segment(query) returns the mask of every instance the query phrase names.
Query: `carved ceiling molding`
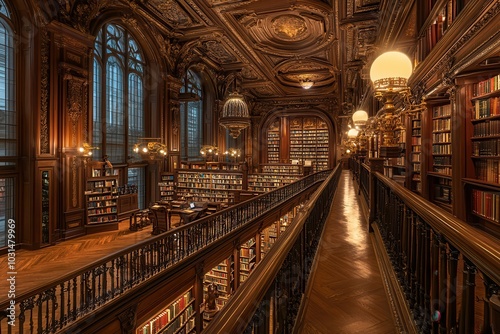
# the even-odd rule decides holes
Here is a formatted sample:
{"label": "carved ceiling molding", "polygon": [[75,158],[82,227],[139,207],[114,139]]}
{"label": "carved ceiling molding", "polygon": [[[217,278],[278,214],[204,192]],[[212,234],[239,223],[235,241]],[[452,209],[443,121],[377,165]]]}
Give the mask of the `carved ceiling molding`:
{"label": "carved ceiling molding", "polygon": [[[463,34],[461,38],[456,41],[435,64],[422,78],[421,81],[426,82],[430,80],[437,72],[441,71],[446,65],[455,55],[458,51],[468,44],[471,39],[485,26],[496,16],[500,13],[500,2],[496,2],[495,5],[490,8],[487,13],[484,14],[479,21],[478,21],[473,25]],[[487,43],[483,43],[482,46],[483,46]],[[494,43],[498,43],[498,39],[497,41]]]}
{"label": "carved ceiling molding", "polygon": [[257,73],[253,68],[252,66],[246,66],[242,68],[241,74],[243,79],[249,81],[254,81],[260,79],[260,78]]}
{"label": "carved ceiling molding", "polygon": [[199,25],[199,22],[196,22],[179,4],[176,0],[149,0],[147,5],[152,8],[172,26],[172,27],[177,28],[189,27],[195,25]]}
{"label": "carved ceiling molding", "polygon": [[89,0],[85,1],[81,0],[74,6],[74,9],[71,15],[71,21],[76,29],[82,32],[88,32],[89,30],[91,21],[100,15],[103,9],[109,7],[110,4],[115,4],[117,1],[109,0]]}
{"label": "carved ceiling molding", "polygon": [[195,11],[204,22],[207,25],[212,26],[213,24],[212,20],[210,20],[207,16],[196,4],[193,0],[185,0],[188,5]]}
{"label": "carved ceiling molding", "polygon": [[378,9],[380,2],[380,0],[355,0],[353,11],[354,14],[363,13],[371,11],[374,11]]}

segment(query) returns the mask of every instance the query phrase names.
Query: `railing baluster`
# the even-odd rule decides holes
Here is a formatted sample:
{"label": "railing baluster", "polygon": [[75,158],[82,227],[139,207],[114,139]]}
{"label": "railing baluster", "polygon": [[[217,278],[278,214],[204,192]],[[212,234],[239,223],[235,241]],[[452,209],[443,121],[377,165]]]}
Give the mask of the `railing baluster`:
{"label": "railing baluster", "polygon": [[456,332],[457,320],[457,285],[458,263],[459,253],[452,245],[448,245],[450,249],[449,254],[449,269],[448,296],[447,317],[447,330]]}
{"label": "railing baluster", "polygon": [[475,316],[474,312],[475,292],[475,284],[476,268],[473,263],[464,257],[463,259],[464,265],[463,280],[464,290],[462,294],[462,302],[460,319],[459,332],[461,334],[474,333],[474,322]]}

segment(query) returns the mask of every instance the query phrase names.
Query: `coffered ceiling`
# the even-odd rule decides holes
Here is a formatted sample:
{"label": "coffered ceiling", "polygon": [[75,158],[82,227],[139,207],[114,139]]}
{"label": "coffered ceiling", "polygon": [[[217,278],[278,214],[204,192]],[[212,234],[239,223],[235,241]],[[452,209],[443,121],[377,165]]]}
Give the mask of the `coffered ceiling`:
{"label": "coffered ceiling", "polygon": [[[208,63],[223,72],[238,72],[241,79],[241,89],[256,99],[296,98],[306,96],[326,96],[338,98],[346,92],[353,91],[361,74],[360,70],[370,48],[375,42],[379,0],[364,0],[324,1],[316,0],[300,1],[278,0],[150,0],[141,2],[142,6],[153,13],[181,43],[191,43],[195,52]],[[300,81],[311,81],[315,84],[308,90],[302,89]]]}
{"label": "coffered ceiling", "polygon": [[[352,104],[356,91],[364,75],[362,69],[377,40],[380,0],[151,0],[57,0],[59,7],[59,19],[73,24],[77,29],[84,30],[91,26],[94,18],[107,11],[124,10],[125,16],[138,14],[154,31],[155,38],[163,45],[166,58],[173,58],[174,67],[180,63],[186,66],[196,57],[206,64],[221,78],[239,77],[240,88],[246,95],[259,101],[289,99],[296,101],[301,99],[320,98]],[[300,81],[311,81],[315,84],[308,90],[301,88]]]}

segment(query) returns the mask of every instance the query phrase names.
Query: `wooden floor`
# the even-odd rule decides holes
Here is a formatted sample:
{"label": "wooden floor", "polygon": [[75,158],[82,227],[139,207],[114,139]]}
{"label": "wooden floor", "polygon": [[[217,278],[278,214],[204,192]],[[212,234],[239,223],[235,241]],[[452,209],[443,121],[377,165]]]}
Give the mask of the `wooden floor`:
{"label": "wooden floor", "polygon": [[[338,189],[319,248],[319,260],[315,263],[316,268],[311,276],[311,283],[304,315],[298,333],[309,334],[352,334],[356,333],[375,334],[396,333],[396,328],[382,282],[376,259],[367,229],[367,224],[362,217],[356,189],[349,172],[343,171]],[[82,267],[100,258],[151,237],[151,227],[137,232],[128,232],[128,221],[120,223],[120,230],[81,237],[36,251],[19,250],[16,254],[16,269],[17,273],[16,292],[18,296],[23,293],[45,284],[64,274]],[[0,291],[8,291],[8,285],[3,272],[0,276]],[[0,256],[0,268],[7,268],[6,256]],[[0,301],[6,301],[6,294],[1,294]]]}
{"label": "wooden floor", "polygon": [[315,267],[310,279],[304,314],[300,317],[300,327],[297,333],[306,334],[353,334],[357,333],[374,334],[397,333],[396,327],[388,301],[375,254],[367,228],[367,223],[362,216],[356,188],[350,173],[345,170],[341,177],[336,195],[325,228],[319,247]]}

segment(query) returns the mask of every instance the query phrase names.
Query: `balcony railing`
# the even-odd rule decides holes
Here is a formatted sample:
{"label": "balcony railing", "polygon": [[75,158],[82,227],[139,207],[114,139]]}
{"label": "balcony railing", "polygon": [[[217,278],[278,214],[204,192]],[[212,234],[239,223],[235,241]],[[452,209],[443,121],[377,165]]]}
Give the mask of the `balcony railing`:
{"label": "balcony railing", "polygon": [[307,282],[323,229],[340,176],[341,169],[339,165],[325,182],[318,188],[310,199],[307,206],[302,209],[291,224],[275,243],[268,253],[222,309],[203,332],[208,334],[217,333],[292,333],[300,305],[305,292]]}
{"label": "balcony railing", "polygon": [[77,271],[59,278],[35,290],[16,297],[15,313],[16,317],[15,327],[8,325],[9,301],[1,303],[0,308],[5,311],[1,313],[0,333],[54,333],[60,331],[123,295],[141,283],[162,272],[218,240],[229,233],[250,223],[288,200],[293,198],[328,177],[332,171],[323,171],[308,176],[295,182],[259,196],[204,218],[164,233],[95,262]]}
{"label": "balcony railing", "polygon": [[492,333],[492,326],[495,319],[500,319],[500,306],[498,302],[500,282],[500,244],[497,239],[479,231],[469,224],[459,219],[372,169],[370,174],[369,191],[370,216],[377,241],[381,240],[386,253],[388,266],[394,274],[395,297],[400,299],[400,318],[407,321],[408,329],[424,333],[477,333]]}

